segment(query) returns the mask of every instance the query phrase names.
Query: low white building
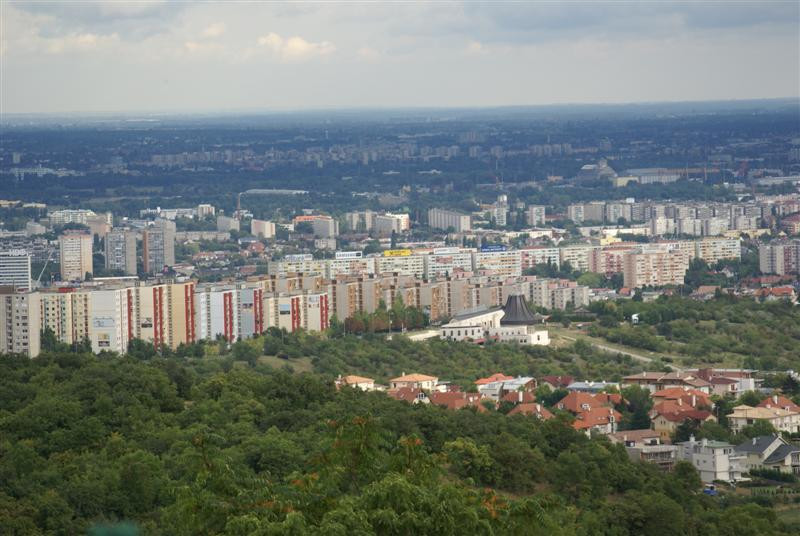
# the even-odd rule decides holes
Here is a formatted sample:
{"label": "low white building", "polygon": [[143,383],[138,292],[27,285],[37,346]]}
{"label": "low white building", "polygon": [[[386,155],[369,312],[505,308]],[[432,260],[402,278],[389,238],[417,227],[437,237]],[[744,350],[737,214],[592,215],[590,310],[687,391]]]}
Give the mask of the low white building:
{"label": "low white building", "polygon": [[742,473],[746,456],[742,453],[736,451],[735,446],[729,443],[704,439],[697,441],[692,435],[689,441],[679,443],[678,458],[687,461],[695,467],[704,483],[710,483],[714,481],[734,482],[742,480]]}
{"label": "low white building", "polygon": [[510,295],[504,307],[468,312],[455,317],[441,328],[441,337],[449,340],[460,341],[485,342],[488,338],[498,342],[515,343],[526,345],[549,345],[549,335],[547,330],[536,328],[541,319],[532,313],[521,295]]}

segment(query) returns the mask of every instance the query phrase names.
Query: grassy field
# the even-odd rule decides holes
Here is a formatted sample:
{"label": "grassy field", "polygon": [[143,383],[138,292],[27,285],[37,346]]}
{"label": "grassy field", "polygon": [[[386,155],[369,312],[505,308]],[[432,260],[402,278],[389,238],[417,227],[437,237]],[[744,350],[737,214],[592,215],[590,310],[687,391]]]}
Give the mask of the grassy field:
{"label": "grassy field", "polygon": [[548,324],[547,327],[551,340],[551,344],[557,347],[572,345],[576,339],[581,338],[592,344],[611,351],[616,350],[624,353],[628,353],[646,360],[659,359],[667,363],[673,363],[677,365],[684,365],[684,357],[628,346],[608,341],[604,339],[590,336],[585,330],[574,326],[567,327],[557,324]]}

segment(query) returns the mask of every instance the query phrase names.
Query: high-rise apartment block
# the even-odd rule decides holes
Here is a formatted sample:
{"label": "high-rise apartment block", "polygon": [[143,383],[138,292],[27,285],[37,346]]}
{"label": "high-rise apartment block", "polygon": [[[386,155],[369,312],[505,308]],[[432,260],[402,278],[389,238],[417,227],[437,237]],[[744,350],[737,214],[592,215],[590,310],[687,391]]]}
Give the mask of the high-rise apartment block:
{"label": "high-rise apartment block", "polygon": [[790,240],[792,241],[773,242],[759,246],[759,265],[761,273],[783,275],[800,273],[800,240]]}
{"label": "high-rise apartment block", "polygon": [[527,208],[526,215],[526,221],[527,225],[535,227],[541,226],[545,226],[546,216],[546,210],[545,206],[532,205]]}
{"label": "high-rise apartment block", "polygon": [[59,236],[61,280],[66,281],[80,281],[84,279],[87,274],[93,274],[92,251],[93,244],[92,235],[75,231],[71,231]]}
{"label": "high-rise apartment block", "polygon": [[463,214],[458,212],[437,208],[433,208],[428,210],[428,224],[430,228],[446,230],[451,228],[456,232],[463,232],[471,230],[471,220],[469,215]]}
{"label": "high-rise apartment block", "polygon": [[162,272],[165,266],[171,266],[175,264],[175,223],[165,220],[158,220],[154,226],[146,228],[143,232],[142,236],[143,240],[143,267],[145,272],[150,273],[158,273]]}
{"label": "high-rise apartment block", "polygon": [[126,275],[136,275],[137,271],[136,240],[136,232],[128,230],[112,230],[105,238],[105,266],[107,270],[117,270],[121,271]]}
{"label": "high-rise apartment block", "polygon": [[12,353],[23,354],[29,357],[36,357],[40,352],[40,324],[39,316],[40,312],[39,295],[35,292],[21,292],[12,286],[2,286],[0,290],[0,353]]}
{"label": "high-rise apartment block", "polygon": [[624,285],[630,288],[638,288],[646,286],[680,285],[684,283],[685,274],[688,269],[690,255],[678,248],[658,245],[642,247],[632,250],[624,255],[624,265],[623,269]]}
{"label": "high-rise apartment block", "polygon": [[26,250],[10,250],[8,251],[0,252],[0,286],[11,286],[21,290],[26,291],[31,289],[31,258]]}

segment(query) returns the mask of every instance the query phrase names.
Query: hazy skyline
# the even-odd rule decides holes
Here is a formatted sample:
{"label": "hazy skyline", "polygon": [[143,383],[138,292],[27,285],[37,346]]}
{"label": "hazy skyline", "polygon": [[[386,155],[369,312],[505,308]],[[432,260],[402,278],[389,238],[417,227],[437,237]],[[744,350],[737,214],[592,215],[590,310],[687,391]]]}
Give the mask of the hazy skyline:
{"label": "hazy skyline", "polygon": [[797,2],[615,3],[362,3],[308,4],[138,2],[134,3],[5,2],[0,3],[0,83],[2,112],[191,111],[253,109],[275,110],[332,107],[480,106],[800,97],[800,6]]}

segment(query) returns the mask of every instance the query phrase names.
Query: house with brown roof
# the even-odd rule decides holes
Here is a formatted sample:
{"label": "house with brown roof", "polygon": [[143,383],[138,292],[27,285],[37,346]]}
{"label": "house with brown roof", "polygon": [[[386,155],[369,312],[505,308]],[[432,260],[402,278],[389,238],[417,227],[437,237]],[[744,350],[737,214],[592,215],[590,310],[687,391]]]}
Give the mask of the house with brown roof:
{"label": "house with brown roof", "polygon": [[759,402],[757,407],[772,408],[779,408],[788,411],[796,412],[800,413],[800,406],[785,396],[775,394]]}
{"label": "house with brown roof", "polygon": [[592,435],[593,433],[606,435],[616,432],[617,428],[622,416],[619,412],[609,407],[597,407],[577,414],[572,426],[575,430],[582,431],[588,435]]}
{"label": "house with brown roof", "polygon": [[496,373],[487,377],[476,380],[473,384],[479,385],[483,385],[495,382],[504,381],[513,379],[513,376],[508,376],[501,373]]}
{"label": "house with brown roof", "polygon": [[340,376],[340,374],[335,382],[336,388],[339,389],[346,386],[367,391],[376,390],[374,379],[353,375]]}
{"label": "house with brown roof", "polygon": [[409,388],[427,390],[433,390],[436,386],[438,382],[438,378],[436,377],[415,373],[406,375],[404,372],[403,375],[390,380],[390,389]]}
{"label": "house with brown roof", "polygon": [[669,439],[675,432],[678,426],[688,420],[692,420],[700,423],[708,421],[716,421],[716,418],[709,410],[693,410],[678,412],[670,412],[658,413],[653,416],[651,420],[651,428],[664,440]]}
{"label": "house with brown roof", "polygon": [[530,402],[532,403],[523,403],[519,404],[508,413],[509,416],[519,414],[533,416],[541,420],[547,420],[554,417],[552,413],[540,404]]}
{"label": "house with brown roof", "polygon": [[509,402],[515,404],[525,404],[532,403],[536,401],[536,395],[529,391],[523,391],[514,391],[506,393],[501,399],[501,401]]}
{"label": "house with brown roof", "polygon": [[430,393],[429,398],[431,404],[444,407],[448,409],[456,410],[466,407],[476,407],[479,411],[484,412],[488,410],[480,403],[483,399],[482,395],[475,393],[470,393],[458,391],[440,392],[435,391]]}
{"label": "house with brown roof", "polygon": [[575,379],[571,376],[565,376],[547,375],[541,377],[539,381],[539,385],[548,385],[551,390],[562,389],[560,388],[566,389],[569,385],[573,383]]}
{"label": "house with brown roof", "polygon": [[713,404],[708,394],[699,390],[687,387],[674,387],[656,391],[650,395],[656,407],[664,402],[670,401],[675,403],[679,406],[697,409],[704,408],[709,409],[713,409]]}
{"label": "house with brown roof", "polygon": [[407,402],[411,404],[417,404],[421,403],[426,404],[430,403],[427,393],[421,389],[409,387],[401,387],[399,388],[387,390],[387,395],[394,399]]}
{"label": "house with brown roof", "polygon": [[555,407],[576,414],[598,408],[605,407],[612,407],[622,402],[622,398],[620,394],[614,393],[600,393],[594,394],[577,391],[572,391],[556,403]]}

